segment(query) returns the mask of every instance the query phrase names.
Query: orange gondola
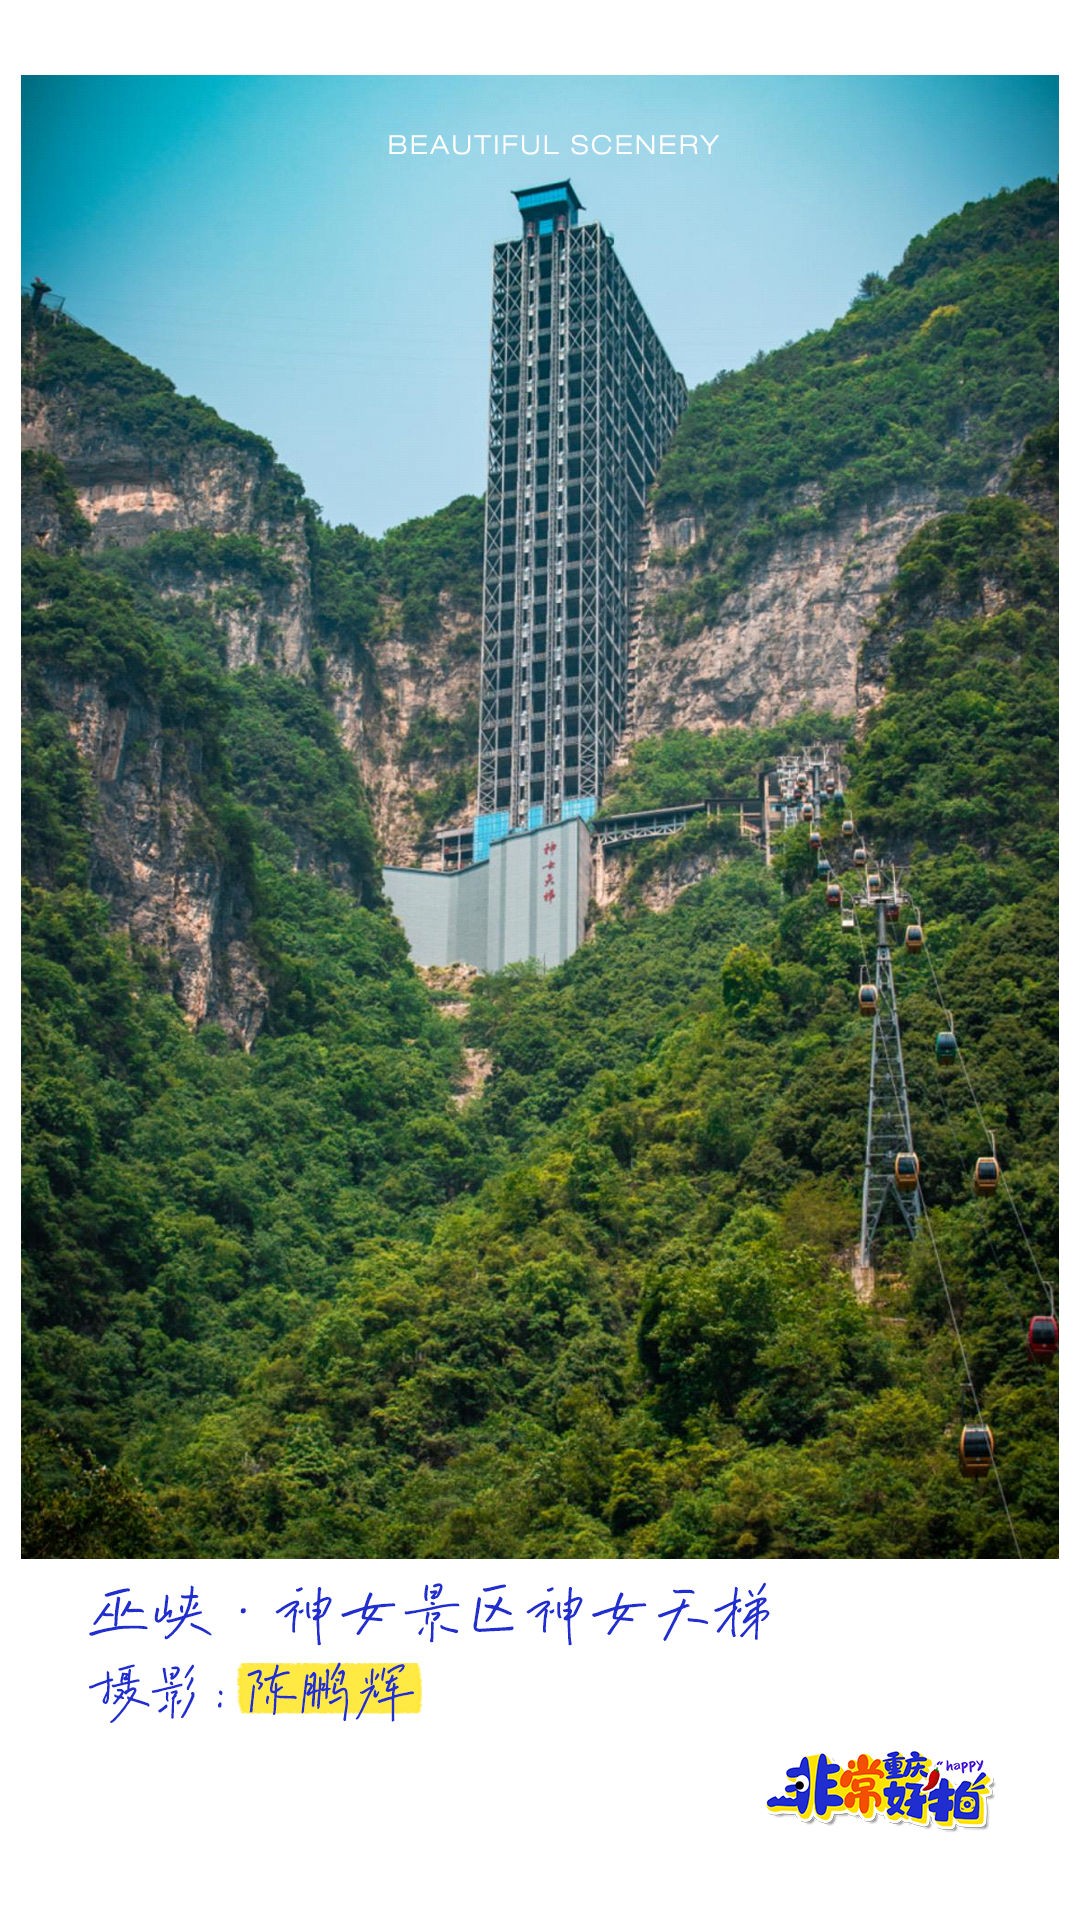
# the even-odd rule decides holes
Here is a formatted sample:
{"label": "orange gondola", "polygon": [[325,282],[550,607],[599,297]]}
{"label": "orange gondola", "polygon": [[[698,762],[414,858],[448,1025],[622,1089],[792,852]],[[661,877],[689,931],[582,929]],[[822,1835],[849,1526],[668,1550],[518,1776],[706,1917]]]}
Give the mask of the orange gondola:
{"label": "orange gondola", "polygon": [[859,989],[858,1002],[861,1013],[872,1015],[876,1012],[877,1004],[877,987],[871,983],[863,983]]}
{"label": "orange gondola", "polygon": [[996,1191],[1000,1172],[999,1164],[995,1156],[987,1155],[979,1158],[976,1162],[973,1178],[974,1191],[978,1194],[986,1194]]}
{"label": "orange gondola", "polygon": [[867,895],[872,898],[879,898],[882,890],[882,881],[880,873],[874,872],[868,872],[866,878]]}
{"label": "orange gondola", "polygon": [[905,934],[905,948],[909,953],[918,954],[923,950],[924,938],[921,925],[911,924],[906,927]]}
{"label": "orange gondola", "polygon": [[911,1152],[901,1152],[895,1156],[894,1177],[898,1190],[907,1192],[913,1191],[918,1187],[920,1175],[920,1163],[917,1155]]}
{"label": "orange gondola", "polygon": [[983,1424],[963,1427],[959,1445],[959,1459],[962,1472],[969,1477],[984,1477],[989,1473],[994,1457],[994,1436],[991,1429]]}

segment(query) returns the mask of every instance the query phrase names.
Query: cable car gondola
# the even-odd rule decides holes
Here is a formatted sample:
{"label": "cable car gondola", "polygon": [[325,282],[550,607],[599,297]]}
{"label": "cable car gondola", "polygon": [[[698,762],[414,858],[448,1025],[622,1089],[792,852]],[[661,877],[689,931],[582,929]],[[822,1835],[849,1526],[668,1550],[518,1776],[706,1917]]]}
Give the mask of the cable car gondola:
{"label": "cable car gondola", "polygon": [[809,801],[805,801],[802,806],[801,812],[801,816],[804,822],[812,822],[814,815],[813,804]]}
{"label": "cable car gondola", "polygon": [[877,1004],[877,987],[871,983],[863,983],[859,989],[858,1000],[860,1011],[865,1014],[872,1015],[876,1012]]}
{"label": "cable car gondola", "polygon": [[905,934],[905,947],[908,952],[914,954],[922,953],[924,937],[921,925],[911,924],[906,927]]}
{"label": "cable car gondola", "polygon": [[977,1159],[974,1171],[973,1180],[974,1191],[978,1194],[986,1194],[996,1191],[1000,1170],[996,1156],[988,1155]]}
{"label": "cable car gondola", "polygon": [[849,932],[856,930],[856,923],[854,913],[849,910],[843,910],[841,922],[842,930]]}
{"label": "cable car gondola", "polygon": [[820,831],[813,829],[808,837],[808,843],[811,849],[815,849],[821,846],[822,838]]}
{"label": "cable car gondola", "polygon": [[911,1152],[901,1152],[895,1156],[894,1177],[897,1188],[903,1192],[913,1191],[919,1186],[920,1166],[918,1156]]}
{"label": "cable car gondola", "polygon": [[825,898],[827,907],[840,909],[842,905],[842,890],[840,884],[830,883],[826,888]]}
{"label": "cable car gondola", "polygon": [[845,839],[851,839],[854,835],[854,823],[852,819],[845,818],[842,824],[842,834]]}
{"label": "cable car gondola", "polygon": [[882,887],[882,881],[880,873],[868,871],[866,879],[867,895],[872,898],[880,898]]}
{"label": "cable car gondola", "polygon": [[962,1428],[959,1446],[959,1459],[962,1472],[969,1477],[984,1477],[989,1473],[994,1457],[994,1437],[991,1429],[984,1425],[973,1425]]}
{"label": "cable car gondola", "polygon": [[827,858],[823,857],[818,859],[816,867],[817,877],[822,878],[827,878],[832,871],[830,862]]}
{"label": "cable car gondola", "polygon": [[935,1037],[935,1055],[939,1063],[947,1063],[954,1062],[958,1055],[958,1044],[954,1031],[940,1031]]}
{"label": "cable car gondola", "polygon": [[854,848],[852,857],[855,865],[861,867],[867,864],[868,855],[865,846],[860,844]]}
{"label": "cable car gondola", "polygon": [[1058,1323],[1052,1315],[1035,1316],[1030,1320],[1027,1337],[1027,1346],[1031,1358],[1042,1361],[1050,1361],[1058,1350],[1059,1342]]}
{"label": "cable car gondola", "polygon": [[897,922],[899,918],[899,903],[893,898],[887,898],[885,904],[885,917],[887,922]]}

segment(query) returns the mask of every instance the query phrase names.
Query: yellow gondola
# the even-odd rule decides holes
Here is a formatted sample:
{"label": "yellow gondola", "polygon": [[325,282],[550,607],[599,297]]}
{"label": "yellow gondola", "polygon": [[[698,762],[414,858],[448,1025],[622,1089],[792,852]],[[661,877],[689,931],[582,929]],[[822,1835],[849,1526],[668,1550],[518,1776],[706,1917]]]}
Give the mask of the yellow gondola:
{"label": "yellow gondola", "polygon": [[866,878],[867,895],[873,898],[880,897],[882,888],[882,879],[880,873],[874,872],[868,872]]}
{"label": "yellow gondola", "polygon": [[909,1152],[901,1152],[895,1156],[894,1177],[897,1188],[901,1191],[913,1191],[918,1187],[920,1175],[920,1163],[917,1155]]}
{"label": "yellow gondola", "polygon": [[860,1011],[865,1014],[872,1015],[876,1012],[877,1004],[877,987],[870,983],[863,983],[859,989],[858,1000]]}
{"label": "yellow gondola", "polygon": [[850,818],[844,820],[842,824],[842,834],[845,839],[851,839],[854,835],[854,821]]}
{"label": "yellow gondola", "polygon": [[855,865],[861,867],[867,864],[868,855],[865,846],[859,845],[853,851],[853,860]]}
{"label": "yellow gondola", "polygon": [[994,1436],[991,1429],[984,1425],[973,1425],[962,1428],[959,1446],[959,1461],[962,1472],[969,1477],[984,1477],[989,1473],[994,1457]]}
{"label": "yellow gondola", "polygon": [[1000,1171],[999,1164],[995,1156],[986,1155],[979,1158],[976,1162],[973,1178],[974,1191],[978,1194],[993,1193],[997,1188]]}
{"label": "yellow gondola", "polygon": [[910,953],[916,954],[922,952],[924,940],[923,931],[920,925],[913,924],[906,927],[905,936],[905,948]]}

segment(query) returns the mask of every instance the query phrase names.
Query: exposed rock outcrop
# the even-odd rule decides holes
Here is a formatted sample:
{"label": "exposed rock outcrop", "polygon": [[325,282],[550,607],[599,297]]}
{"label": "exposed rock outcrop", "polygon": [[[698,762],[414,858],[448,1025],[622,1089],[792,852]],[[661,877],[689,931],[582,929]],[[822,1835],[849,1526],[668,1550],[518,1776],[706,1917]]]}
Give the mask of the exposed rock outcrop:
{"label": "exposed rock outcrop", "polygon": [[[151,579],[163,597],[184,594],[206,605],[223,636],[229,669],[262,664],[304,679],[315,678],[318,664],[347,748],[355,757],[367,793],[382,858],[390,865],[436,861],[428,826],[414,799],[434,787],[452,764],[446,753],[407,750],[416,723],[424,716],[460,722],[477,695],[479,616],[464,614],[444,594],[434,632],[420,645],[403,638],[399,610],[389,598],[383,601],[381,629],[366,660],[319,631],[314,612],[311,562],[302,511],[282,507],[271,455],[252,445],[210,439],[178,450],[156,451],[152,439],[121,432],[86,409],[75,390],[35,387],[31,360],[23,395],[23,449],[59,459],[77,512],[86,519],[79,536],[93,550],[142,547],[152,535],[190,532],[253,536],[281,566],[257,573],[162,549],[151,559]],[[60,550],[71,541],[51,494],[36,478],[24,510],[24,543]],[[448,824],[471,818],[471,803],[445,810]],[[472,782],[474,753],[469,752],[467,781]]]}
{"label": "exposed rock outcrop", "polygon": [[[760,727],[791,716],[804,706],[843,715],[856,709],[859,657],[868,621],[882,592],[890,584],[899,550],[939,508],[930,491],[907,487],[873,506],[841,513],[832,526],[782,538],[737,593],[730,595],[718,618],[671,645],[661,632],[665,596],[694,578],[694,558],[674,567],[652,563],[646,574],[639,625],[636,709],[629,740],[678,726],[711,732],[736,722]],[[649,522],[650,551],[693,549],[702,532],[689,514],[669,522]]]}
{"label": "exposed rock outcrop", "polygon": [[99,809],[92,831],[91,876],[92,887],[108,904],[111,922],[157,953],[170,971],[174,996],[192,1026],[212,1019],[249,1048],[261,1024],[268,998],[247,942],[252,908],[246,887],[231,872],[194,791],[199,766],[172,759],[159,710],[132,695],[111,701],[97,684],[50,672],[45,678],[50,704],[66,718],[83,761],[93,778]]}
{"label": "exposed rock outcrop", "polygon": [[[440,722],[461,722],[476,698],[479,675],[479,618],[456,611],[443,597],[437,629],[421,650],[393,628],[393,608],[384,606],[389,630],[376,648],[374,669],[343,650],[329,651],[324,678],[345,744],[360,769],[382,858],[389,865],[438,864],[438,853],[429,846],[414,797],[430,789],[449,763],[443,755],[410,751],[409,740],[422,716],[433,716]],[[474,815],[475,741],[463,770],[468,791],[465,803],[440,815],[439,825],[465,824]]]}
{"label": "exposed rock outcrop", "polygon": [[[650,864],[651,869],[632,892],[635,902],[654,911],[666,911],[678,896],[700,881],[721,871],[730,861],[730,854],[717,844],[681,852],[677,834],[666,845],[665,854]],[[594,885],[597,904],[602,908],[610,906],[627,893],[641,860],[643,842],[607,847],[598,846],[594,858]],[[643,847],[658,850],[660,842],[645,842]]]}

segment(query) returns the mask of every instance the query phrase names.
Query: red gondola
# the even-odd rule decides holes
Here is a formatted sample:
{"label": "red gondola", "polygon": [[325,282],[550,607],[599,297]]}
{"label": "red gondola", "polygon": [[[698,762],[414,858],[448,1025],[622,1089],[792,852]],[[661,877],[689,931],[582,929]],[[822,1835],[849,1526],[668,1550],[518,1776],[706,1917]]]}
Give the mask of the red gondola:
{"label": "red gondola", "polygon": [[1058,1323],[1052,1315],[1034,1316],[1030,1321],[1027,1336],[1027,1345],[1029,1353],[1034,1360],[1050,1361],[1058,1351],[1059,1343]]}
{"label": "red gondola", "polygon": [[833,883],[826,886],[825,898],[827,907],[839,909],[842,904],[842,890],[840,885]]}

